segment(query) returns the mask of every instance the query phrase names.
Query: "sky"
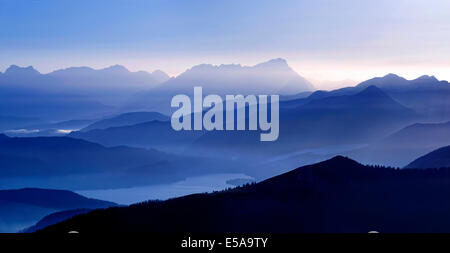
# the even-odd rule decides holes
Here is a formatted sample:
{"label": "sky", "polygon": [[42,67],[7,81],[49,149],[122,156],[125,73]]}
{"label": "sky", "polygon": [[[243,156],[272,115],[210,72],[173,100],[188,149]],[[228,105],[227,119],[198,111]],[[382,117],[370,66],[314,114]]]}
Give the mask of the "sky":
{"label": "sky", "polygon": [[120,64],[134,71],[160,69],[174,76],[195,65],[204,63],[219,64],[239,63],[243,65],[252,65],[274,58],[284,58],[295,71],[322,86],[337,85],[342,80],[360,81],[394,72],[409,79],[425,74],[434,75],[439,79],[450,80],[450,0],[384,0],[376,1],[354,0],[279,0],[245,0],[204,0],[157,0],[0,0],[0,71],[4,71],[10,65],[33,66],[42,73],[71,66],[87,66],[99,68]]}

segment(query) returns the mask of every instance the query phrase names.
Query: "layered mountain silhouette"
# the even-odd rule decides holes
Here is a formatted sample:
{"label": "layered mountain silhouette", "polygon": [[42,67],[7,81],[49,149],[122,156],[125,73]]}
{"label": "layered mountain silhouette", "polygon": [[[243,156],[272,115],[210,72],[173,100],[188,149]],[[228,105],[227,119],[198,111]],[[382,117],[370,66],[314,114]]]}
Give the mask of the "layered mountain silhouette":
{"label": "layered mountain silhouette", "polygon": [[97,70],[87,67],[73,67],[65,69],[57,70],[48,74],[50,76],[58,79],[62,84],[71,86],[74,85],[78,86],[83,85],[88,86],[102,87],[110,89],[124,89],[122,90],[137,88],[142,88],[147,89],[155,87],[155,86],[168,80],[169,76],[161,70],[158,70],[151,73],[145,71],[131,72],[123,66],[119,65],[115,65],[106,68]]}
{"label": "layered mountain silhouette", "polygon": [[200,137],[204,133],[197,131],[174,131],[169,120],[164,121],[154,120],[147,122],[131,125],[112,127],[101,129],[95,129],[89,130],[83,129],[80,131],[73,132],[68,135],[70,137],[82,139],[102,144],[102,145],[109,146],[125,145],[137,147],[156,148],[162,150],[169,150],[173,152],[178,152],[183,150],[190,144]]}
{"label": "layered mountain silhouette", "polygon": [[10,138],[4,135],[0,135],[0,150],[2,169],[0,172],[0,176],[4,177],[11,176],[43,176],[106,172],[111,173],[118,170],[130,168],[141,165],[159,162],[164,160],[164,153],[153,150],[147,150],[124,147],[106,148],[98,144],[77,139],[65,137],[60,137]]}
{"label": "layered mountain silhouette", "polygon": [[89,89],[96,92],[99,89],[106,89],[111,91],[117,89],[125,91],[136,90],[137,88],[144,89],[152,88],[159,84],[168,80],[170,76],[159,70],[149,73],[144,71],[132,72],[120,65],[116,65],[101,69],[96,70],[88,67],[73,67],[57,70],[46,74],[42,74],[31,66],[25,67],[20,67],[15,65],[11,65],[0,78],[0,84],[4,86],[22,88],[28,88],[32,90],[41,90],[48,91],[52,90],[61,91],[65,90],[76,91],[80,91],[84,89]]}
{"label": "layered mountain silhouette", "polygon": [[299,168],[256,184],[248,185],[225,191],[208,194],[196,194],[160,202],[151,201],[129,206],[94,211],[48,227],[40,232],[45,233],[65,233],[72,230],[87,234],[126,232],[299,232],[305,233],[326,232],[352,232],[365,233],[375,230],[383,233],[398,232],[450,232],[450,205],[447,200],[450,190],[447,186],[450,180],[450,169],[418,169],[400,170],[377,166],[366,166],[342,156],[338,156],[326,161]]}
{"label": "layered mountain silhouette", "polygon": [[62,136],[67,135],[69,132],[78,130],[87,126],[95,121],[94,119],[88,119],[84,120],[72,120],[53,122],[49,123],[45,122],[33,124],[26,124],[16,125],[12,128],[8,127],[2,131],[6,134],[11,137],[39,137]]}
{"label": "layered mountain silhouette", "polygon": [[355,158],[364,163],[377,164],[381,164],[399,167],[404,167],[414,159],[418,157],[426,154],[440,147],[448,145],[450,142],[450,122],[444,123],[418,123],[410,125],[380,140],[373,143],[367,147],[348,153],[348,155]]}
{"label": "layered mountain silhouette", "polygon": [[269,94],[292,95],[300,92],[313,90],[314,88],[311,83],[292,70],[284,59],[272,59],[272,60],[252,66],[242,66],[238,64],[220,65],[203,64],[195,66],[176,77],[169,80],[163,84],[145,93],[138,94],[129,104],[128,107],[143,107],[144,109],[165,112],[171,111],[170,101],[173,96],[179,94],[185,94],[193,97],[193,87],[198,86],[202,86],[204,94],[233,95],[241,94],[245,95],[252,94]]}
{"label": "layered mountain silhouette", "polygon": [[130,113],[125,113],[109,118],[97,121],[81,129],[83,132],[95,129],[104,129],[114,127],[128,126],[146,122],[155,121],[168,121],[169,117],[165,115],[155,112],[128,112]]}
{"label": "layered mountain silhouette", "polygon": [[[179,181],[188,177],[208,174],[241,172],[242,168],[231,161],[212,159],[200,156],[195,157],[166,153],[153,149],[134,148],[125,146],[106,147],[96,143],[68,137],[29,137],[25,138],[17,137],[12,138],[0,134],[0,184],[4,188],[32,187],[55,188],[88,189],[120,188],[143,185],[160,184]],[[211,164],[217,165],[211,168]]]}
{"label": "layered mountain silhouette", "polygon": [[0,190],[0,232],[18,232],[18,231],[34,224],[45,216],[57,211],[79,209],[94,209],[111,207],[116,205],[115,203],[111,202],[94,199],[90,199],[70,191],[33,188],[23,188],[25,189],[9,190]]}
{"label": "layered mountain silhouette", "polygon": [[400,104],[391,98],[384,92],[375,86],[371,86],[355,94],[349,95],[333,96],[315,99],[293,108],[281,108],[280,113],[280,130],[279,139],[273,143],[260,143],[259,138],[259,133],[248,131],[244,132],[223,131],[207,132],[194,143],[199,148],[227,149],[232,152],[240,153],[246,149],[259,154],[264,151],[287,152],[295,151],[300,149],[330,145],[357,144],[367,143],[382,137],[403,126],[414,121],[417,115],[410,109]]}
{"label": "layered mountain silhouette", "polygon": [[433,151],[425,155],[418,158],[406,166],[406,168],[439,168],[450,167],[450,146],[446,146]]}
{"label": "layered mountain silhouette", "polygon": [[222,163],[214,169],[207,165],[213,162],[205,158],[198,158],[172,155],[152,149],[144,149],[121,146],[108,148],[101,145],[83,140],[66,137],[48,137],[10,138],[4,135],[0,135],[0,181],[3,188],[13,188],[31,186],[50,188],[88,189],[115,188],[149,184],[158,184],[178,181],[190,176],[229,171],[236,171],[230,164]]}
{"label": "layered mountain silhouette", "polygon": [[41,74],[32,67],[20,67],[12,64],[0,77],[0,106],[1,110],[15,116],[31,116],[55,120],[55,119],[66,120],[78,117],[96,116],[113,111],[112,106],[119,106],[120,102],[137,92],[152,88],[170,78],[160,70],[152,73],[142,72],[131,72],[122,66],[117,65],[98,70],[86,67],[75,67],[56,71],[46,74]]}
{"label": "layered mountain silhouette", "polygon": [[433,76],[424,75],[414,80],[407,80],[395,75],[391,74],[381,78],[375,78],[362,83],[357,86],[362,88],[371,85],[376,85],[384,90],[396,100],[420,113],[424,119],[434,121],[441,121],[450,120],[450,84],[446,81],[440,81]]}
{"label": "layered mountain silhouette", "polygon": [[195,66],[176,77],[166,82],[164,86],[159,87],[159,89],[172,89],[179,92],[192,92],[193,86],[202,86],[205,92],[222,95],[229,94],[281,94],[285,95],[290,94],[313,90],[313,85],[292,70],[284,59],[275,59],[249,67],[237,64],[223,65],[217,66],[208,64],[204,64]]}
{"label": "layered mountain silhouette", "polygon": [[327,97],[312,100],[302,105],[292,108],[281,108],[280,113],[280,138],[274,143],[261,143],[259,139],[260,132],[254,131],[173,131],[170,122],[147,122],[135,125],[69,133],[69,136],[99,143],[108,146],[124,144],[132,146],[145,147],[152,147],[167,150],[171,148],[182,148],[189,144],[189,151],[203,153],[207,155],[218,152],[225,156],[236,154],[243,156],[253,153],[264,155],[268,152],[277,153],[324,145],[335,145],[365,143],[383,137],[407,124],[414,122],[417,116],[413,111],[395,101],[380,89],[372,85],[356,94]]}
{"label": "layered mountain silhouette", "polygon": [[423,120],[432,121],[448,121],[450,116],[450,84],[446,81],[440,81],[433,76],[429,76],[425,75],[413,80],[408,80],[394,74],[389,74],[385,76],[373,78],[363,82],[354,87],[347,87],[330,91],[316,91],[307,97],[283,102],[281,105],[282,108],[290,108],[308,103],[313,100],[328,97],[355,94],[371,86],[375,86],[381,89],[399,103],[414,110],[421,115]]}

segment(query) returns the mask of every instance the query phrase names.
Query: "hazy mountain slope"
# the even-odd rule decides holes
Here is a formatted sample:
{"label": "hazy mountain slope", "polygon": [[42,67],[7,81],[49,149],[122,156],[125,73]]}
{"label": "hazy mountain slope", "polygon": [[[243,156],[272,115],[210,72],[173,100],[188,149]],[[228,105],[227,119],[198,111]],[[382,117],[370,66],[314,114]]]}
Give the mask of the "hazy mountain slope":
{"label": "hazy mountain slope", "polygon": [[18,231],[34,224],[45,216],[54,212],[63,210],[83,208],[94,209],[115,206],[116,204],[111,202],[87,198],[70,191],[30,188],[24,188],[26,189],[10,190],[0,190],[0,232],[18,232]]}
{"label": "hazy mountain slope", "polygon": [[313,85],[300,76],[290,68],[284,59],[274,59],[251,67],[238,65],[224,65],[216,66],[208,64],[197,65],[186,71],[175,78],[168,81],[158,89],[167,90],[176,90],[180,92],[192,92],[194,86],[202,86],[205,92],[222,95],[229,94],[273,94],[292,95],[300,92],[313,90]]}
{"label": "hazy mountain slope", "polygon": [[95,211],[49,227],[40,232],[47,233],[61,233],[72,230],[87,234],[127,232],[315,232],[353,232],[366,233],[374,230],[386,233],[391,232],[450,232],[450,203],[447,198],[450,190],[447,186],[450,181],[449,170],[396,170],[387,168],[365,166],[344,157],[336,157],[329,160],[300,168],[257,184],[217,193],[192,195],[160,202],[148,202],[121,208]]}
{"label": "hazy mountain slope", "polygon": [[124,126],[133,125],[146,122],[158,120],[156,121],[168,121],[169,117],[165,115],[155,112],[128,112],[130,113],[125,113],[109,118],[97,121],[80,130],[84,132],[95,129],[103,129],[107,128]]}
{"label": "hazy mountain slope", "polygon": [[21,128],[26,125],[42,123],[38,118],[32,117],[24,117],[8,116],[2,115],[4,116],[0,116],[0,131],[4,131],[10,129]]}
{"label": "hazy mountain slope", "polygon": [[279,105],[282,108],[291,108],[305,104],[313,100],[327,97],[347,95],[352,95],[357,93],[370,86],[375,86],[381,89],[392,98],[402,104],[414,110],[421,115],[422,120],[433,121],[443,121],[450,120],[450,84],[446,81],[439,81],[433,76],[429,76],[425,75],[413,80],[408,80],[394,74],[389,74],[382,77],[377,77],[364,81],[354,87],[347,87],[325,92],[321,90],[313,92],[309,97],[285,101]]}
{"label": "hazy mountain slope", "polygon": [[413,80],[405,80],[405,79],[392,74],[391,74],[381,78],[374,78],[362,83],[357,86],[359,88],[363,88],[370,85],[375,85],[387,92],[390,96],[406,106],[411,108],[420,113],[425,120],[434,121],[446,121],[450,120],[450,84],[446,81],[439,81],[433,76],[429,76],[425,75]]}
{"label": "hazy mountain slope", "polygon": [[392,99],[382,91],[373,85],[356,94],[328,97],[312,100],[305,104],[292,108],[280,110],[280,131],[278,140],[268,143],[260,143],[258,131],[225,131],[207,132],[196,141],[192,148],[197,148],[214,152],[218,149],[222,152],[245,155],[245,151],[262,155],[269,153],[278,154],[306,149],[326,146],[350,144],[364,144],[385,136],[395,130],[414,121],[416,117],[415,113]]}
{"label": "hazy mountain slope", "polygon": [[63,136],[67,134],[72,131],[78,130],[89,125],[96,120],[66,120],[68,121],[52,122],[43,122],[39,124],[22,124],[5,130],[4,133],[11,137],[30,137],[59,136]]}
{"label": "hazy mountain slope", "polygon": [[446,146],[433,151],[425,155],[418,158],[406,166],[406,168],[437,168],[450,167],[450,146]]}
{"label": "hazy mountain slope", "polygon": [[440,147],[445,146],[450,144],[450,122],[444,123],[419,123],[408,126],[396,132],[381,140],[374,143],[369,146],[356,151],[347,153],[350,156],[364,163],[390,165],[392,166],[403,167],[418,157],[426,154]]}
{"label": "hazy mountain slope", "polygon": [[[1,160],[3,169],[0,172],[0,177],[15,176],[31,176],[60,175],[107,172],[111,173],[141,165],[155,163],[165,160],[165,154],[154,150],[146,150],[133,148],[123,147],[106,148],[98,144],[77,139],[65,137],[8,138],[3,134],[0,139],[0,155],[10,158]],[[18,158],[25,158],[31,161],[36,161],[36,166],[27,166],[21,167],[21,161],[26,161]]]}
{"label": "hazy mountain slope", "polygon": [[[279,124],[283,134],[296,132],[301,133],[299,141],[304,141],[309,139],[314,142],[337,143],[364,143],[382,137],[393,130],[403,126],[413,121],[416,117],[414,112],[392,99],[384,92],[375,86],[371,86],[356,94],[328,97],[321,99],[316,99],[311,101],[304,105],[291,110],[287,110],[284,125]],[[287,127],[284,132],[282,126]],[[298,130],[303,128],[303,132]]]}
{"label": "hazy mountain slope", "polygon": [[95,129],[83,132],[79,131],[70,133],[68,136],[95,142],[108,146],[126,145],[140,147],[153,147],[161,150],[180,151],[184,149],[187,145],[191,143],[203,133],[200,131],[176,131],[172,129],[170,121],[159,121],[158,120],[138,124],[126,126],[106,128],[107,129]]}
{"label": "hazy mountain slope", "polygon": [[48,226],[58,223],[73,217],[77,215],[86,213],[92,211],[92,209],[76,209],[72,210],[60,211],[52,213],[44,217],[35,224],[19,232],[26,233],[32,233],[39,230],[43,229]]}
{"label": "hazy mountain slope", "polygon": [[116,204],[111,202],[100,200],[87,198],[71,191],[63,190],[44,189],[34,188],[22,188],[24,189],[10,190],[0,190],[0,200],[10,202],[27,204],[54,209],[61,209],[88,208],[103,208],[116,205]]}
{"label": "hazy mountain slope", "polygon": [[181,180],[186,174],[180,172],[184,165],[176,160],[180,158],[157,151],[125,147],[117,147],[107,148],[98,144],[82,140],[64,137],[9,138],[1,134],[0,143],[0,179],[2,188],[21,187],[29,186],[67,188],[73,189],[125,187],[132,184],[158,183]]}
{"label": "hazy mountain slope", "polygon": [[[242,172],[244,168],[228,159],[216,160],[200,156],[196,157],[170,154],[151,149],[133,148],[125,146],[107,147],[83,140],[67,137],[47,137],[11,138],[0,134],[0,188],[38,187],[47,188],[67,188],[71,190],[117,188],[154,184],[160,184],[179,181],[188,177],[208,174]],[[218,164],[212,168],[211,164]]]}
{"label": "hazy mountain slope", "polygon": [[54,71],[48,74],[50,76],[55,78],[64,85],[71,86],[84,86],[93,88],[92,86],[99,88],[117,89],[124,90],[129,89],[144,88],[146,89],[154,87],[159,84],[168,80],[169,76],[160,70],[150,73],[143,71],[131,72],[123,66],[119,65],[115,65],[106,68],[97,70],[87,67],[73,67]]}

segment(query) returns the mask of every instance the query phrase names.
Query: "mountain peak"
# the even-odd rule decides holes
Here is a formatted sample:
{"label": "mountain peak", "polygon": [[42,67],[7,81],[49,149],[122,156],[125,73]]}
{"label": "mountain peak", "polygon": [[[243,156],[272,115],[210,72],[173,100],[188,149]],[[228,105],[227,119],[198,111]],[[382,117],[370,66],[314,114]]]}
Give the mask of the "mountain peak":
{"label": "mountain peak", "polygon": [[338,155],[331,158],[320,163],[323,164],[332,165],[336,164],[345,165],[362,165],[356,161],[345,156],[339,155]]}
{"label": "mountain peak", "polygon": [[117,65],[113,65],[106,68],[102,69],[104,71],[119,72],[126,73],[130,71],[125,67],[121,65],[115,64]]}
{"label": "mountain peak", "polygon": [[395,74],[390,73],[382,77],[376,77],[363,82],[357,85],[357,87],[363,88],[375,85],[380,88],[385,87],[403,87],[409,84],[409,81],[404,78],[399,76]]}
{"label": "mountain peak", "polygon": [[25,67],[20,67],[16,65],[11,65],[5,72],[5,74],[21,74],[19,75],[41,74],[31,66]]}
{"label": "mountain peak", "polygon": [[401,78],[401,77],[393,73],[390,73],[386,75],[382,78],[390,79],[394,79],[395,77],[395,79],[400,78]]}
{"label": "mountain peak", "polygon": [[266,62],[260,63],[254,66],[255,67],[271,67],[269,68],[278,67],[289,67],[287,61],[285,59],[281,58],[274,58],[276,59],[272,59]]}
{"label": "mountain peak", "polygon": [[404,78],[396,74],[390,73],[380,78],[378,78],[382,83],[391,84],[407,84],[407,80]]}
{"label": "mountain peak", "polygon": [[423,75],[411,81],[415,82],[419,82],[423,83],[421,82],[432,83],[436,83],[440,81],[434,76],[424,75]]}
{"label": "mountain peak", "polygon": [[164,82],[170,79],[170,76],[168,74],[161,70],[154,70],[151,74],[155,79],[162,83],[163,82]]}
{"label": "mountain peak", "polygon": [[374,85],[371,85],[369,86],[358,93],[357,92],[356,96],[375,97],[388,97],[388,95],[383,91],[381,89]]}

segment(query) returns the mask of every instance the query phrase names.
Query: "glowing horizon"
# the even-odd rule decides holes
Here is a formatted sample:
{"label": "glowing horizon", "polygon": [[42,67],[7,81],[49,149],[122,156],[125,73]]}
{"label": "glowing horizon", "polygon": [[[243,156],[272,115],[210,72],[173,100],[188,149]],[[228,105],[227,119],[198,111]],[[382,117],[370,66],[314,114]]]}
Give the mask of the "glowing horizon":
{"label": "glowing horizon", "polygon": [[378,76],[394,73],[411,80],[422,75],[433,75],[442,80],[450,80],[450,23],[448,19],[449,1],[441,0],[421,1],[417,0],[381,1],[376,2],[351,0],[337,1],[328,0],[314,1],[240,1],[151,1],[137,0],[132,2],[112,1],[80,1],[65,3],[53,0],[46,0],[30,2],[6,0],[2,4],[0,19],[3,26],[0,36],[0,71],[4,72],[9,65],[32,66],[43,73],[74,66],[89,66],[97,69],[117,64],[123,65],[132,71],[144,70],[149,71],[160,69],[172,76],[176,76],[192,66],[200,64],[239,64],[249,66],[275,58],[284,58],[297,73],[316,84],[316,88],[331,88],[337,81],[351,80],[355,83]]}

